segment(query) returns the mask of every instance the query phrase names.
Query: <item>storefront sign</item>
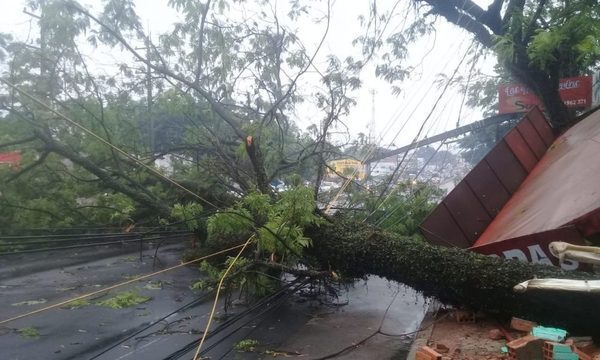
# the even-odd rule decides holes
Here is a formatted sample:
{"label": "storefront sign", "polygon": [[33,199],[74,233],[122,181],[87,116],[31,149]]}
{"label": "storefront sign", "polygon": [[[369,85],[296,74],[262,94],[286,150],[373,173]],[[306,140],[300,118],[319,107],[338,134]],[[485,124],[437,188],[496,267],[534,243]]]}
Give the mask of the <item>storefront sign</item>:
{"label": "storefront sign", "polygon": [[[498,86],[499,100],[499,113],[525,112],[536,106],[541,106],[542,104],[538,97],[530,90],[522,84],[511,84]],[[562,99],[567,106],[571,108],[588,109],[592,106],[592,76],[584,76],[582,77],[573,77],[561,79],[559,86],[559,92]]]}
{"label": "storefront sign", "polygon": [[15,167],[19,167],[20,165],[22,156],[21,156],[20,152],[16,151],[12,152],[8,152],[0,153],[0,164],[7,164]]}

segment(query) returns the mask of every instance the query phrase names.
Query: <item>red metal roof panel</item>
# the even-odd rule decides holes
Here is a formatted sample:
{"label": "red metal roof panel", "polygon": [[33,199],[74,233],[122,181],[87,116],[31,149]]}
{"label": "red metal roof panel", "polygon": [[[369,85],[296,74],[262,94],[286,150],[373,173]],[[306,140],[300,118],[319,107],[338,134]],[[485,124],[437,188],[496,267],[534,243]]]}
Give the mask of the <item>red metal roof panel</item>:
{"label": "red metal roof panel", "polygon": [[465,179],[487,211],[491,218],[495,217],[510,197],[510,193],[506,190],[498,178],[485,159],[475,166],[471,172],[472,176],[470,176]]}
{"label": "red metal roof panel", "polygon": [[531,173],[477,241],[475,246],[556,229],[569,224],[573,224],[587,234],[600,233],[600,221],[594,220],[600,213],[600,141],[597,140],[600,135],[600,111],[596,111],[572,127],[556,140]]}

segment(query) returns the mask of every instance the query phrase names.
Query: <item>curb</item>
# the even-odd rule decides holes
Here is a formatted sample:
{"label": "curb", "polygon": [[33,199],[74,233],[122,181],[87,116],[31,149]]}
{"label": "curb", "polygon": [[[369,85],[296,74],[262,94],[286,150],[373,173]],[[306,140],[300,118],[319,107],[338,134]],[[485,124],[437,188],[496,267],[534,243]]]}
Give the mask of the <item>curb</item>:
{"label": "curb", "polygon": [[420,328],[424,328],[424,330],[418,332],[413,341],[410,348],[408,355],[406,359],[409,360],[415,360],[417,351],[423,346],[427,346],[427,343],[430,338],[434,328],[434,323],[436,319],[436,316],[441,304],[434,299],[430,304],[420,325]]}

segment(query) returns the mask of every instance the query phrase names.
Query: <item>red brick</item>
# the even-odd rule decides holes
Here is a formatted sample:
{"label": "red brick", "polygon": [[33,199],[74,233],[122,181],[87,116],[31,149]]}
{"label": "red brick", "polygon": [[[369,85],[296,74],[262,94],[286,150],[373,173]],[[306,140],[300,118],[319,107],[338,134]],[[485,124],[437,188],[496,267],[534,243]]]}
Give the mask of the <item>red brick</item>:
{"label": "red brick", "polygon": [[420,351],[419,350],[416,354],[415,359],[418,360],[430,360],[430,359],[429,355]]}
{"label": "red brick", "polygon": [[542,360],[544,357],[543,347],[544,348],[544,340],[527,334],[527,336],[514,340],[506,344],[509,352],[509,358],[517,360]]}
{"label": "red brick", "polygon": [[[565,351],[564,347],[568,347],[569,351],[571,351],[577,353],[578,350],[573,346],[567,343],[563,344],[549,341],[544,342],[544,360],[552,360],[555,358],[554,354],[556,346],[562,348],[564,352]],[[588,355],[587,358],[585,358],[578,354],[579,358],[582,360],[591,360],[591,359]],[[580,350],[581,354],[586,355],[581,351]]]}
{"label": "red brick", "polygon": [[417,354],[421,353],[424,357],[423,356],[423,360],[440,360],[442,359],[442,355],[431,348],[427,346],[422,346],[424,347],[421,347],[417,353]]}
{"label": "red brick", "polygon": [[511,325],[510,325],[512,329],[529,333],[537,324],[534,322],[529,321],[522,319],[514,317],[513,317],[511,321]]}
{"label": "red brick", "polygon": [[476,316],[474,312],[463,310],[454,310],[453,314],[455,319],[458,323],[472,323],[476,322]]}
{"label": "red brick", "polygon": [[488,333],[488,338],[492,340],[501,340],[505,338],[505,336],[503,332],[499,329],[491,329]]}
{"label": "red brick", "polygon": [[592,357],[579,349],[576,347],[574,347],[574,352],[578,355],[580,360],[592,360]]}

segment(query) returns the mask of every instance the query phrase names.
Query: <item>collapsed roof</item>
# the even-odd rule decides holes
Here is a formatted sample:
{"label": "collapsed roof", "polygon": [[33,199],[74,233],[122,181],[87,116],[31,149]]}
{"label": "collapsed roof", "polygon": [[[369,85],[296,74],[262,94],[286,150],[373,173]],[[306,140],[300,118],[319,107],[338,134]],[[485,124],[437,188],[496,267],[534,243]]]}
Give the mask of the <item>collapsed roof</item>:
{"label": "collapsed roof", "polygon": [[[600,133],[600,111],[590,112],[557,138],[541,112],[536,108],[524,116],[516,126],[500,141],[446,197],[422,223],[421,228],[426,239],[431,243],[466,248],[485,254],[491,254],[534,262],[558,264],[547,249],[550,241],[561,241],[582,244],[585,237],[600,233]],[[576,268],[579,264],[561,264],[566,268]]]}

